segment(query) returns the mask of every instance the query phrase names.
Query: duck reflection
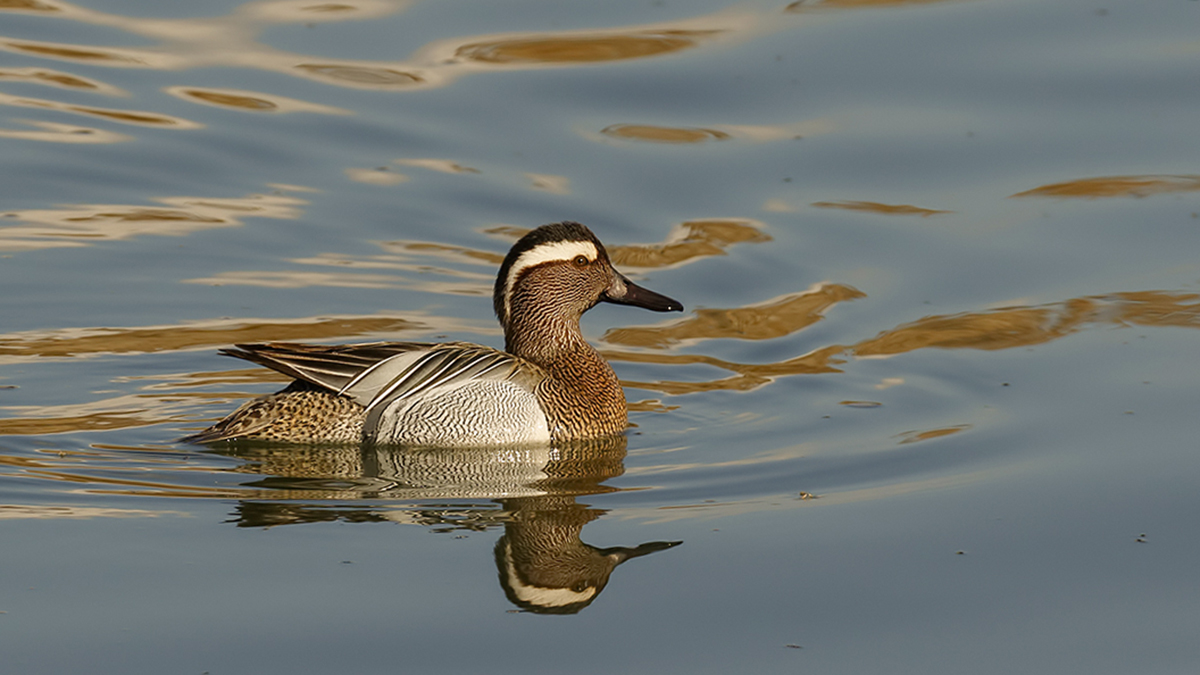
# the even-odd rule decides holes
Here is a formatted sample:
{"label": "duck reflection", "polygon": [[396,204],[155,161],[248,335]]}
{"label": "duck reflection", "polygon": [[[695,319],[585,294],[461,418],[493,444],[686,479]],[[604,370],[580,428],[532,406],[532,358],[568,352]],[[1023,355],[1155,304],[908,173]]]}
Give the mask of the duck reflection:
{"label": "duck reflection", "polygon": [[588,606],[603,590],[616,567],[627,560],[673,547],[683,542],[648,542],[635,547],[598,548],[585,543],[579,538],[582,527],[600,516],[603,512],[575,503],[573,497],[547,496],[508,500],[516,503],[511,518],[505,522],[505,533],[496,544],[494,554],[501,585],[510,602],[525,610],[538,613],[572,614]]}
{"label": "duck reflection", "polygon": [[[424,525],[438,531],[481,531],[502,525],[504,532],[493,549],[500,585],[510,602],[526,612],[573,615],[591,604],[605,588],[614,570],[625,561],[673,547],[683,542],[654,541],[630,547],[599,548],[581,541],[581,528],[606,513],[575,501],[580,496],[616,491],[602,483],[623,473],[627,439],[620,436],[548,446],[463,448],[319,447],[233,445],[214,450],[246,461],[239,470],[266,475],[248,486],[259,488],[266,499],[241,501],[231,521],[242,527],[262,527],[313,522],[400,522]],[[299,500],[330,499],[418,499],[422,505],[406,509],[332,507]],[[280,490],[286,490],[289,501],[270,501]]]}

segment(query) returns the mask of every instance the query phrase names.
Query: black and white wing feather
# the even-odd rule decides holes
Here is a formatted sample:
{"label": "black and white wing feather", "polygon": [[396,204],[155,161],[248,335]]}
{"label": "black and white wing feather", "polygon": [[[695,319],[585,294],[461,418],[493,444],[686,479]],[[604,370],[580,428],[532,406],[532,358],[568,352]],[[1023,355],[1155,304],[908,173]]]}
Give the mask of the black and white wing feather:
{"label": "black and white wing feather", "polygon": [[220,354],[241,358],[274,370],[299,380],[339,393],[348,383],[365,370],[395,357],[426,351],[438,346],[433,343],[403,342],[382,342],[332,346],[274,342],[270,343],[236,344],[236,349],[221,349]]}

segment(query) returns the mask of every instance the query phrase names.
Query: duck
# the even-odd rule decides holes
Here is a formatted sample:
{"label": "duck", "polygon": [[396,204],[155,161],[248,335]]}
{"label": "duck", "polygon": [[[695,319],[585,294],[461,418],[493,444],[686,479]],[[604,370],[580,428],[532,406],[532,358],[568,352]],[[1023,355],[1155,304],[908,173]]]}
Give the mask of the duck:
{"label": "duck", "polygon": [[521,237],[509,250],[499,269],[493,290],[493,309],[504,331],[505,350],[464,342],[377,342],[343,345],[321,345],[278,342],[238,344],[219,353],[253,362],[294,378],[292,383],[279,392],[251,400],[208,428],[180,441],[198,444],[234,441],[322,444],[358,443],[436,447],[558,443],[623,434],[628,425],[625,393],[612,367],[584,337],[579,324],[584,313],[601,302],[630,305],[657,312],[683,311],[681,302],[638,285],[616,270],[603,244],[589,228],[577,222],[566,221],[539,226]]}

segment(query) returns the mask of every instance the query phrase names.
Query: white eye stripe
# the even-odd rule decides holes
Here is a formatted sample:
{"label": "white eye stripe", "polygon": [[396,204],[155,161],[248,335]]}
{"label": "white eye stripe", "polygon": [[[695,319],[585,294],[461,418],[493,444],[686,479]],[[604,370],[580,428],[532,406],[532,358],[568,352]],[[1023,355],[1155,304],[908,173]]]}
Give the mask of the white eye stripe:
{"label": "white eye stripe", "polygon": [[516,279],[520,272],[527,268],[548,262],[557,261],[569,261],[582,254],[590,261],[594,261],[598,256],[597,247],[590,241],[563,241],[543,244],[535,247],[521,254],[511,268],[508,281],[510,282]]}
{"label": "white eye stripe", "polygon": [[521,254],[510,268],[505,283],[505,314],[509,314],[509,299],[515,282],[524,270],[544,263],[558,261],[570,261],[579,256],[584,256],[590,263],[598,259],[598,252],[595,244],[589,241],[560,241],[541,244]]}

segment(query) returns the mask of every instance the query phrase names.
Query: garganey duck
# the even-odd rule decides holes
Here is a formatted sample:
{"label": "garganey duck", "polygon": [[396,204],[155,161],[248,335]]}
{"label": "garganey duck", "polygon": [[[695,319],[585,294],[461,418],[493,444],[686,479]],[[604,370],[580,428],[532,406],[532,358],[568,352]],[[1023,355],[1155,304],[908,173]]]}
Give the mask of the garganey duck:
{"label": "garganey duck", "polygon": [[381,342],[332,346],[285,343],[240,344],[221,353],[255,362],[296,379],[282,391],[250,401],[210,428],[185,438],[184,442],[203,443],[238,439],[306,443],[369,443],[435,446],[455,446],[553,442],[621,434],[628,424],[624,392],[611,366],[582,336],[579,324],[582,314],[601,301],[638,306],[658,312],[683,311],[681,303],[637,285],[615,270],[601,241],[586,227],[571,221],[540,226],[515,242],[499,269],[493,296],[495,312],[505,332],[506,352],[470,343]]}

